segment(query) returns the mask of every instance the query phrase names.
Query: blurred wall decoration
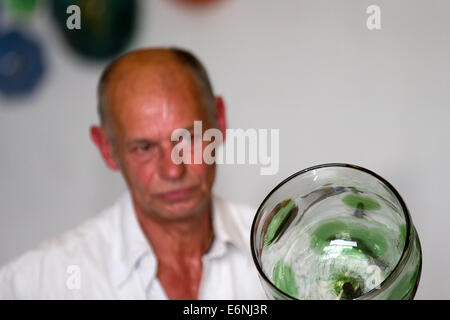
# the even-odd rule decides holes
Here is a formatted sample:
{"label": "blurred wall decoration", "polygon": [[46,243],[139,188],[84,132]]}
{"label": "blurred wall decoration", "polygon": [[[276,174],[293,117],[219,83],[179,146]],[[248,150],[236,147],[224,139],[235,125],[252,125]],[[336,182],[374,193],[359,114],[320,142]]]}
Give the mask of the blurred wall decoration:
{"label": "blurred wall decoration", "polygon": [[37,8],[40,1],[38,0],[3,0],[4,6],[4,10],[13,15],[17,17],[25,19],[29,17]]}
{"label": "blurred wall decoration", "polygon": [[[129,43],[135,30],[136,24],[136,18],[138,6],[136,0],[53,0],[51,4],[51,8],[54,19],[58,28],[71,48],[84,57],[92,59],[103,59],[110,58],[117,55],[123,51]],[[76,5],[80,8],[81,14],[81,28],[77,30],[70,30],[66,25],[68,17],[67,8],[72,5]]]}
{"label": "blurred wall decoration", "polygon": [[5,0],[0,11],[1,18],[0,31],[0,93],[9,98],[23,96],[30,94],[42,79],[45,69],[44,59],[40,42],[38,38],[31,32],[27,21],[35,11],[40,1],[36,0]]}
{"label": "blurred wall decoration", "polygon": [[44,62],[39,43],[30,36],[18,30],[13,30],[0,34],[0,92],[7,96],[16,96],[30,93],[36,86],[42,77],[44,70]]}

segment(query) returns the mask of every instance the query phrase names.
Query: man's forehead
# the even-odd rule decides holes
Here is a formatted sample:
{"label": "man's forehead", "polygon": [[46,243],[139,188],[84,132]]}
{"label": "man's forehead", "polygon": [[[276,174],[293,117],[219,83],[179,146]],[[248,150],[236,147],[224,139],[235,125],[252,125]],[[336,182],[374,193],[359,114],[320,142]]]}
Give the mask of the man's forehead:
{"label": "man's forehead", "polygon": [[132,117],[133,115],[149,117],[154,115],[165,118],[170,113],[182,113],[181,114],[197,111],[198,107],[202,104],[201,94],[195,84],[188,79],[184,79],[181,77],[167,75],[165,79],[161,79],[160,74],[155,76],[152,72],[144,73],[140,71],[130,73],[125,79],[121,79],[111,86],[111,90],[107,93],[108,103],[113,117],[128,115]]}
{"label": "man's forehead", "polygon": [[191,69],[179,61],[171,51],[159,49],[148,49],[132,52],[119,59],[112,67],[107,77],[106,96],[108,103],[108,116],[115,129],[115,133],[124,136],[121,138],[137,138],[165,136],[172,130],[188,126],[192,124],[194,120],[202,120],[207,118],[206,111],[203,104],[202,94]]}
{"label": "man's forehead", "polygon": [[112,67],[107,79],[107,90],[109,93],[127,88],[142,89],[152,89],[177,87],[185,85],[191,85],[194,79],[192,71],[188,66],[184,65],[174,57],[176,56],[165,51],[161,53],[132,53],[122,58]]}
{"label": "man's forehead", "polygon": [[191,106],[181,109],[179,104],[167,104],[161,103],[149,106],[145,105],[127,110],[116,116],[115,127],[116,136],[121,136],[123,140],[129,141],[139,139],[146,139],[154,141],[165,139],[169,139],[174,130],[180,128],[189,128],[193,126],[194,121],[199,120],[203,121],[207,120],[201,108],[196,108],[195,106]]}

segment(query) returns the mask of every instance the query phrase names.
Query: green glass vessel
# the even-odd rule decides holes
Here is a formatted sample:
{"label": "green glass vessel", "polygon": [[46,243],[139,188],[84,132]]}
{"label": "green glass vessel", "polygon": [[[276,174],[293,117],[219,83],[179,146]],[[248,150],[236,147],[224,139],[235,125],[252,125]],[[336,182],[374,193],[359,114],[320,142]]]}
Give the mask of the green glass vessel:
{"label": "green glass vessel", "polygon": [[260,206],[254,220],[251,233],[251,242],[252,254],[267,296],[274,299],[335,299],[339,300],[360,299],[413,299],[420,280],[422,258],[420,242],[406,205],[400,195],[390,183],[372,171],[353,165],[336,163],[321,165],[305,169],[289,177],[272,190]]}

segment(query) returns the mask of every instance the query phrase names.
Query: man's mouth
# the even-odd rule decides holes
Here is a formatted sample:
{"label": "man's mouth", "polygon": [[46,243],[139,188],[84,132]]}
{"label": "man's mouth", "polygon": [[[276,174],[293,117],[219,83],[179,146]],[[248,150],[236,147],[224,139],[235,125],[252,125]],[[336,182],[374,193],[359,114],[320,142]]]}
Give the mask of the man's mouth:
{"label": "man's mouth", "polygon": [[191,187],[187,188],[181,189],[160,193],[158,193],[157,196],[164,201],[169,202],[183,201],[189,198],[192,193],[196,188],[197,187]]}

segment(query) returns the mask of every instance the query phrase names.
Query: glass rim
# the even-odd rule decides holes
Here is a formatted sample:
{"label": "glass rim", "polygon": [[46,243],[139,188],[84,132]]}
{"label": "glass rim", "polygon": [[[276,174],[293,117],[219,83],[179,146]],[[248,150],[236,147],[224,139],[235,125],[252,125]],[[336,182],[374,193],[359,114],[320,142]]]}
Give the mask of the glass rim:
{"label": "glass rim", "polygon": [[256,252],[254,236],[257,221],[260,216],[261,210],[269,198],[280,188],[291,180],[312,170],[334,167],[339,168],[348,168],[364,172],[372,176],[382,182],[394,195],[399,202],[406,222],[406,238],[402,253],[396,265],[385,279],[376,287],[352,300],[360,300],[369,298],[375,296],[378,292],[391,285],[403,269],[411,251],[410,249],[412,242],[410,238],[412,225],[409,211],[403,199],[396,189],[385,179],[373,171],[357,165],[345,163],[326,163],[309,167],[290,175],[273,188],[264,199],[258,208],[252,223],[250,234],[251,251],[253,260],[260,276],[280,295],[293,300],[301,300],[290,295],[284,292],[274,285],[262,269]]}

